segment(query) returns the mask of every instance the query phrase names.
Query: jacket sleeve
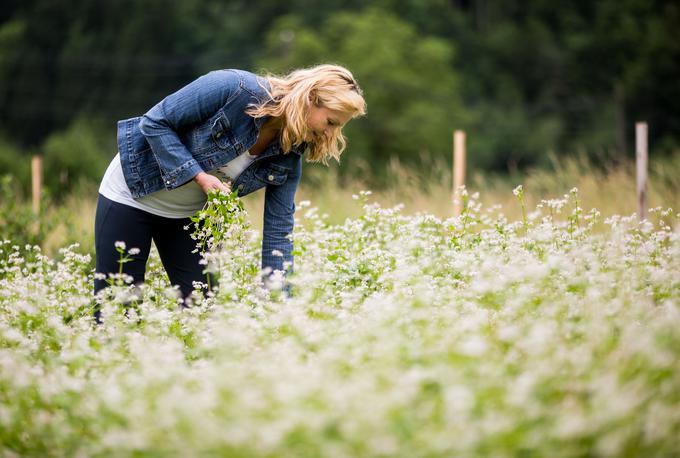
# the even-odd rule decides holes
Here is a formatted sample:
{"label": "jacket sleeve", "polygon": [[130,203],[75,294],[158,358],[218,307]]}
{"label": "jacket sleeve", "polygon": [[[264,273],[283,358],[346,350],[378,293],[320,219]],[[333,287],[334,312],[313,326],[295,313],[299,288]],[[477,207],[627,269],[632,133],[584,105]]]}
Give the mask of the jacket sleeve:
{"label": "jacket sleeve", "polygon": [[203,170],[177,135],[180,130],[210,118],[226,103],[239,86],[239,77],[235,72],[226,70],[217,70],[202,76],[162,100],[141,117],[139,127],[149,144],[159,164],[165,187],[172,190],[188,181]]}
{"label": "jacket sleeve", "polygon": [[289,174],[285,182],[280,185],[266,185],[263,221],[262,269],[283,270],[287,272],[293,272],[293,257],[292,253],[293,243],[291,238],[294,226],[294,219],[295,205],[294,200],[301,173],[301,159],[298,158],[293,169]]}

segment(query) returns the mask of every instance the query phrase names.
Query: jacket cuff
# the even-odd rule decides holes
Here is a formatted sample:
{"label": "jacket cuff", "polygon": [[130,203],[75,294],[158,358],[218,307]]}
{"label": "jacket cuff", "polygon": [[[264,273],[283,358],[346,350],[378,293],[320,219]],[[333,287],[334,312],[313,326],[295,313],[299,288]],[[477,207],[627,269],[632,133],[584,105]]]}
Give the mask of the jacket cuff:
{"label": "jacket cuff", "polygon": [[169,190],[174,189],[186,183],[195,177],[199,173],[204,171],[195,159],[191,159],[175,169],[167,173],[163,173],[163,181],[165,188]]}

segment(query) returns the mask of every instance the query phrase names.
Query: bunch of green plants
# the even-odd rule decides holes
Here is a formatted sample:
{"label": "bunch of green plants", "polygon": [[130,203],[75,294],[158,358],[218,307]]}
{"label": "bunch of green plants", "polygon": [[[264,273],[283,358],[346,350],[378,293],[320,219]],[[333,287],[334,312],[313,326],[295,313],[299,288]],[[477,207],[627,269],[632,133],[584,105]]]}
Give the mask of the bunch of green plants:
{"label": "bunch of green plants", "polygon": [[253,239],[253,232],[243,205],[236,191],[223,191],[215,190],[208,193],[207,201],[204,208],[191,217],[193,225],[192,237],[196,242],[196,251],[201,253],[205,267],[207,288],[213,290],[218,281],[221,285],[220,290],[223,294],[232,294],[239,298],[245,297],[251,289],[242,287],[257,277],[260,272],[259,266],[254,255],[257,250],[257,245]]}

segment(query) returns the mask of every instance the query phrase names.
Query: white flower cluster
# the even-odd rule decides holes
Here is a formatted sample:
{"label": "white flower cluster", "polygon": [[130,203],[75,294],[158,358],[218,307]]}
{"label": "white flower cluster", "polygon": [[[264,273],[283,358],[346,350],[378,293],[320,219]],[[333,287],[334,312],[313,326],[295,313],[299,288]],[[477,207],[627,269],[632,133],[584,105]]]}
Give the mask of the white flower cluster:
{"label": "white flower cluster", "polygon": [[[221,278],[218,290],[204,298],[197,294],[193,308],[181,308],[153,251],[145,285],[137,288],[120,283],[98,297],[103,323],[93,322],[90,259],[72,246],[62,250],[59,262],[46,258],[37,248],[0,244],[0,455],[90,455],[414,457],[483,456],[679,456],[680,417],[680,252],[679,215],[665,209],[655,213],[666,219],[654,226],[631,217],[613,216],[601,223],[597,211],[583,215],[577,201],[545,201],[524,221],[508,221],[496,206],[486,211],[472,194],[462,215],[445,221],[428,214],[402,215],[399,207],[385,209],[368,202],[369,193],[362,191],[363,215],[332,226],[307,203],[301,205],[294,240],[296,271],[289,279],[274,276],[275,289],[264,289],[259,275],[259,237],[233,224],[243,216],[238,209],[208,211],[202,218],[211,249],[206,261]],[[279,286],[289,281],[291,293],[281,294]]]}

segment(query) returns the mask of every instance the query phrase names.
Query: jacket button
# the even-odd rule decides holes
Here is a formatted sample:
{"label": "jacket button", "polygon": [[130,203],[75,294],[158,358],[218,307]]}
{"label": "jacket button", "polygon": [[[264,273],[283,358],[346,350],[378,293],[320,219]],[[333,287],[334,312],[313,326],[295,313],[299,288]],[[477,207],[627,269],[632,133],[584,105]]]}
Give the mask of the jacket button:
{"label": "jacket button", "polygon": [[168,184],[172,183],[170,181],[166,181],[166,184],[170,185]]}
{"label": "jacket button", "polygon": [[273,175],[269,175],[268,178],[269,181],[273,181],[274,180],[274,176]]}

